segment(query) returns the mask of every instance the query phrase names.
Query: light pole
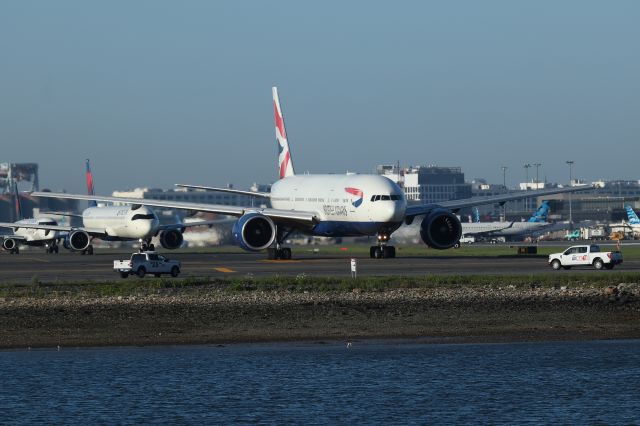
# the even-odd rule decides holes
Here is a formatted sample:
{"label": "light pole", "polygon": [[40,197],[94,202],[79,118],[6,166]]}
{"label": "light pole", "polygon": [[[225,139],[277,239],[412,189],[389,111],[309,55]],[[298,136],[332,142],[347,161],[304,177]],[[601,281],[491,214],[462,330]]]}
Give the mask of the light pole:
{"label": "light pole", "polygon": [[[505,191],[506,192],[507,192],[506,181],[506,170],[509,168],[506,166],[501,166],[501,169],[503,173],[503,184]],[[506,204],[507,203],[503,204],[503,215],[505,221],[506,219]]]}
{"label": "light pole", "polygon": [[531,164],[527,163],[528,164],[524,164],[524,166],[526,173],[526,183],[525,190],[526,190],[530,189],[528,188],[529,172],[529,168],[531,168]]}
{"label": "light pole", "polygon": [[[569,193],[569,224],[571,230],[572,228],[572,195],[573,194]],[[567,160],[566,162],[569,166],[569,178],[570,178],[569,182],[569,186],[572,186],[572,166],[575,162],[572,160]]]}
{"label": "light pole", "polygon": [[539,163],[535,163],[532,165],[536,167],[536,183],[535,181],[536,186],[535,190],[539,189],[539,167],[543,164]]}

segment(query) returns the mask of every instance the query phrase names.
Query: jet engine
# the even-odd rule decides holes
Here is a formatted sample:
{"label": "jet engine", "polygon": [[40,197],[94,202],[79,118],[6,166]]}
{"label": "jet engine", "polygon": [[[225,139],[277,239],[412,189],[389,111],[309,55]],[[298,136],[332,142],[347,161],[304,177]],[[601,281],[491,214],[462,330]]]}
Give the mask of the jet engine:
{"label": "jet engine", "polygon": [[68,249],[76,251],[82,251],[88,248],[90,244],[91,239],[88,233],[84,231],[80,230],[74,230],[69,233],[65,239],[63,246]]}
{"label": "jet engine", "polygon": [[272,220],[268,217],[259,213],[249,213],[240,217],[233,227],[232,233],[238,245],[245,250],[254,251],[262,250],[270,246],[274,241],[276,237],[276,228]]}
{"label": "jet engine", "polygon": [[14,249],[16,247],[17,243],[15,239],[11,238],[8,238],[3,241],[2,245],[5,250],[10,251]]}
{"label": "jet engine", "polygon": [[423,220],[420,227],[420,235],[425,244],[432,248],[441,250],[450,248],[460,241],[462,231],[462,226],[458,218],[452,212],[442,209],[437,209],[429,213]]}
{"label": "jet engine", "polygon": [[180,248],[184,240],[182,232],[178,229],[168,229],[170,230],[165,230],[161,232],[160,237],[160,243],[163,248],[168,249],[176,249]]}

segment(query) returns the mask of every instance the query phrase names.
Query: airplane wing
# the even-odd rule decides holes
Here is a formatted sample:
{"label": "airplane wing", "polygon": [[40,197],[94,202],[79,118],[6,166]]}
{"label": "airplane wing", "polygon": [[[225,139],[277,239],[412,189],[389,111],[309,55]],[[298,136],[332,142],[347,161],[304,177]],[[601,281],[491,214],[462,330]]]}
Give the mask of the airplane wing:
{"label": "airplane wing", "polygon": [[0,227],[6,228],[17,229],[21,228],[38,229],[58,231],[68,232],[76,230],[80,230],[84,231],[93,236],[108,235],[104,229],[94,228],[76,227],[55,225],[33,224],[20,224],[18,225],[14,223],[0,223]]}
{"label": "airplane wing", "polygon": [[0,235],[0,239],[3,240],[11,238],[11,239],[18,240],[26,240],[26,237],[14,235]]}
{"label": "airplane wing", "polygon": [[159,200],[121,197],[98,196],[47,192],[32,192],[31,196],[54,198],[85,200],[92,200],[137,205],[196,211],[209,212],[238,217],[251,212],[257,212],[269,217],[276,222],[295,222],[301,225],[305,225],[310,226],[315,224],[317,220],[315,213],[302,211],[290,210],[282,210],[270,208],[257,208],[210,204]]}
{"label": "airplane wing", "polygon": [[175,184],[175,186],[184,188],[205,190],[207,191],[224,192],[228,193],[244,195],[253,196],[264,198],[270,198],[271,194],[266,192],[258,192],[238,190],[226,188],[222,188],[203,186],[193,185],[179,184]]}
{"label": "airplane wing", "polygon": [[508,226],[505,221],[505,226],[500,227],[489,230],[481,231],[477,231],[465,232],[464,229],[464,223],[463,226],[463,235],[468,236],[485,236],[493,234],[504,230],[513,227],[514,222],[513,221],[508,223]]}
{"label": "airplane wing", "polygon": [[579,187],[559,188],[555,188],[543,190],[539,190],[500,195],[483,197],[475,197],[463,199],[446,201],[436,204],[412,205],[408,206],[405,214],[408,224],[412,221],[415,216],[427,214],[432,210],[438,208],[443,208],[451,210],[456,210],[467,207],[498,203],[503,203],[514,200],[539,197],[553,194],[583,191],[593,189],[591,186],[577,186]]}
{"label": "airplane wing", "polygon": [[188,222],[182,223],[177,223],[165,225],[160,225],[158,229],[160,230],[181,229],[190,227],[201,226],[209,226],[226,225],[234,223],[238,220],[234,218],[235,219],[223,219],[203,221]]}
{"label": "airplane wing", "polygon": [[82,218],[83,216],[82,214],[76,213],[66,212],[48,211],[44,211],[46,212],[41,211],[39,215],[51,215],[60,216],[75,217]]}

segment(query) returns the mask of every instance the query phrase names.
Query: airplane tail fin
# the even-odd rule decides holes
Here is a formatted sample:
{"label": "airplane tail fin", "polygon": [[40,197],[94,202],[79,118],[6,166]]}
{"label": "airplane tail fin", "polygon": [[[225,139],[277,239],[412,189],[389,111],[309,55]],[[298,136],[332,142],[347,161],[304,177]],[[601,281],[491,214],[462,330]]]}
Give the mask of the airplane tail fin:
{"label": "airplane tail fin", "polygon": [[549,208],[548,201],[543,201],[541,205],[531,217],[528,221],[529,222],[546,222],[549,210]]}
{"label": "airplane tail fin", "polygon": [[480,223],[480,216],[479,211],[477,207],[474,207],[473,210],[473,221],[476,223]]}
{"label": "airplane tail fin", "polygon": [[17,181],[14,180],[13,185],[14,195],[15,201],[15,207],[16,221],[20,220],[24,218],[23,213],[20,197],[17,184]]}
{"label": "airplane tail fin", "polygon": [[[86,179],[88,195],[95,195],[94,190],[93,177],[90,166],[90,160],[86,158]],[[89,200],[88,202],[88,206],[91,207],[96,207],[98,203],[94,200]]]}
{"label": "airplane tail fin", "polygon": [[278,94],[277,87],[273,87],[272,90],[274,106],[275,124],[276,138],[277,138],[279,154],[278,160],[279,172],[279,179],[295,175],[291,157],[282,111],[280,105]]}
{"label": "airplane tail fin", "polygon": [[630,205],[625,205],[625,210],[626,208],[629,224],[635,225],[640,224],[640,220],[637,215],[633,209]]}

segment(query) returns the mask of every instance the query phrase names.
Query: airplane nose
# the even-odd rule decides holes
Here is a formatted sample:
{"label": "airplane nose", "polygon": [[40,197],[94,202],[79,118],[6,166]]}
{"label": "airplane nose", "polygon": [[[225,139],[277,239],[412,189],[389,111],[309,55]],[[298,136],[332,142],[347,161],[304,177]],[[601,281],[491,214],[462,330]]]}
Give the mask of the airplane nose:
{"label": "airplane nose", "polygon": [[401,222],[404,218],[404,207],[399,203],[392,202],[394,203],[388,203],[380,214],[384,217],[380,219],[384,222]]}

